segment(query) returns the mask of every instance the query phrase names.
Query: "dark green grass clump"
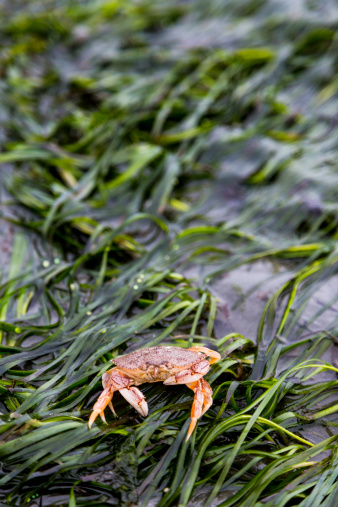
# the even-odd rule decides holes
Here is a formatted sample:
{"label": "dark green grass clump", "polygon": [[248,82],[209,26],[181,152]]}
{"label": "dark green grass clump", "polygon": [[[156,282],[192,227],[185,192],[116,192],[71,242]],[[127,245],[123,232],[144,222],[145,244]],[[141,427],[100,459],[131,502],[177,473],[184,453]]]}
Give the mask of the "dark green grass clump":
{"label": "dark green grass clump", "polygon": [[[337,400],[338,262],[337,8],[329,2],[322,5],[270,1],[218,2],[119,1],[103,0],[89,2],[32,0],[26,3],[4,2],[0,8],[0,110],[2,232],[0,306],[0,427],[1,439],[0,500],[5,506],[153,506],[335,507],[338,494]],[[145,420],[117,394],[113,402],[119,418],[107,413],[108,426],[98,420],[89,432],[87,421],[101,389],[101,377],[117,355],[157,344],[202,345],[217,349],[223,357],[206,376],[214,391],[214,404],[200,421],[189,443],[185,442],[193,396],[185,386],[142,385],[151,413]]]}

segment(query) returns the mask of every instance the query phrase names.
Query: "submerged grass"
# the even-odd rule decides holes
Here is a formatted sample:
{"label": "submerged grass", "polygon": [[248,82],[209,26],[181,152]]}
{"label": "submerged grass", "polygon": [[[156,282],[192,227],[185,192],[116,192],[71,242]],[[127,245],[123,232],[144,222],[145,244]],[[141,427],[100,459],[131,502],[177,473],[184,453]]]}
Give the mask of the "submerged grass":
{"label": "submerged grass", "polygon": [[[3,150],[0,154],[4,237],[14,236],[10,261],[4,248],[0,294],[0,422],[1,444],[0,497],[5,506],[79,505],[236,506],[336,506],[337,482],[337,338],[338,334],[337,169],[337,8],[333,5],[300,7],[297,14],[284,2],[230,2],[103,1],[83,2],[34,0],[24,5],[6,2],[1,7],[0,95]],[[100,378],[118,354],[162,343],[185,347],[200,343],[218,349],[223,357],[206,376],[214,391],[214,406],[202,417],[189,443],[185,443],[192,398],[186,387],[142,386],[151,412],[144,421],[118,394],[114,403],[119,419],[109,414],[107,426],[98,421],[89,432],[86,422],[101,388]]]}

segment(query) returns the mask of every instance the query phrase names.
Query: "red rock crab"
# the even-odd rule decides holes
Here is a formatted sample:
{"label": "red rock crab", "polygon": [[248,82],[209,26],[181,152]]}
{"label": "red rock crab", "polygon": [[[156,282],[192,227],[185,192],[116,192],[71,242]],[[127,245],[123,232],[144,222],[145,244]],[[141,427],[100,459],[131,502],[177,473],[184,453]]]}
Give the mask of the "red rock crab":
{"label": "red rock crab", "polygon": [[116,416],[112,403],[113,394],[116,390],[143,416],[148,416],[148,406],[144,396],[140,390],[135,387],[144,383],[161,381],[166,385],[185,384],[194,391],[194,399],[191,412],[191,421],[186,440],[190,438],[198,419],[212,406],[212,391],[210,386],[203,376],[208,372],[210,364],[217,362],[220,358],[220,354],[205,347],[197,346],[186,349],[173,346],[155,346],[157,347],[144,348],[114,359],[115,367],[107,371],[102,377],[103,391],[94,406],[88,423],[90,428],[98,415],[105,421],[104,410],[107,404]]}

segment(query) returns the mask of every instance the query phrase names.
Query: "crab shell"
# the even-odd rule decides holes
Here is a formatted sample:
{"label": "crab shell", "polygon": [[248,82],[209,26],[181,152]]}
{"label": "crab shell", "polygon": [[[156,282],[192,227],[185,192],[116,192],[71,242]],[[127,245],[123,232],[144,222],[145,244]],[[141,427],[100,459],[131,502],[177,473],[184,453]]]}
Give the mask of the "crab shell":
{"label": "crab shell", "polygon": [[191,350],[173,346],[157,346],[138,350],[126,355],[113,359],[113,362],[117,365],[119,369],[124,371],[134,378],[140,380],[140,384],[144,382],[154,382],[164,380],[173,374],[193,367],[205,359],[205,355]]}

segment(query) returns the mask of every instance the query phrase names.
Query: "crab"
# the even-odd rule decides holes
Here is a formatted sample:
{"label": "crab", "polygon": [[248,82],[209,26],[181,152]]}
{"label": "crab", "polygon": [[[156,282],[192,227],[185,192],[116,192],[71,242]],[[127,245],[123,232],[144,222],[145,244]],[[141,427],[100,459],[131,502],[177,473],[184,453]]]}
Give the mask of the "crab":
{"label": "crab", "polygon": [[194,399],[191,412],[191,420],[186,440],[189,440],[198,420],[212,405],[212,391],[210,386],[203,376],[208,372],[210,365],[220,360],[220,353],[201,346],[196,346],[186,349],[174,346],[156,346],[138,350],[111,360],[116,366],[102,375],[103,390],[94,406],[88,424],[90,429],[98,414],[106,424],[104,410],[108,405],[116,416],[112,403],[113,395],[116,390],[145,418],[148,414],[148,405],[142,392],[136,387],[144,383],[162,382],[166,385],[175,385],[184,384],[194,392]]}

